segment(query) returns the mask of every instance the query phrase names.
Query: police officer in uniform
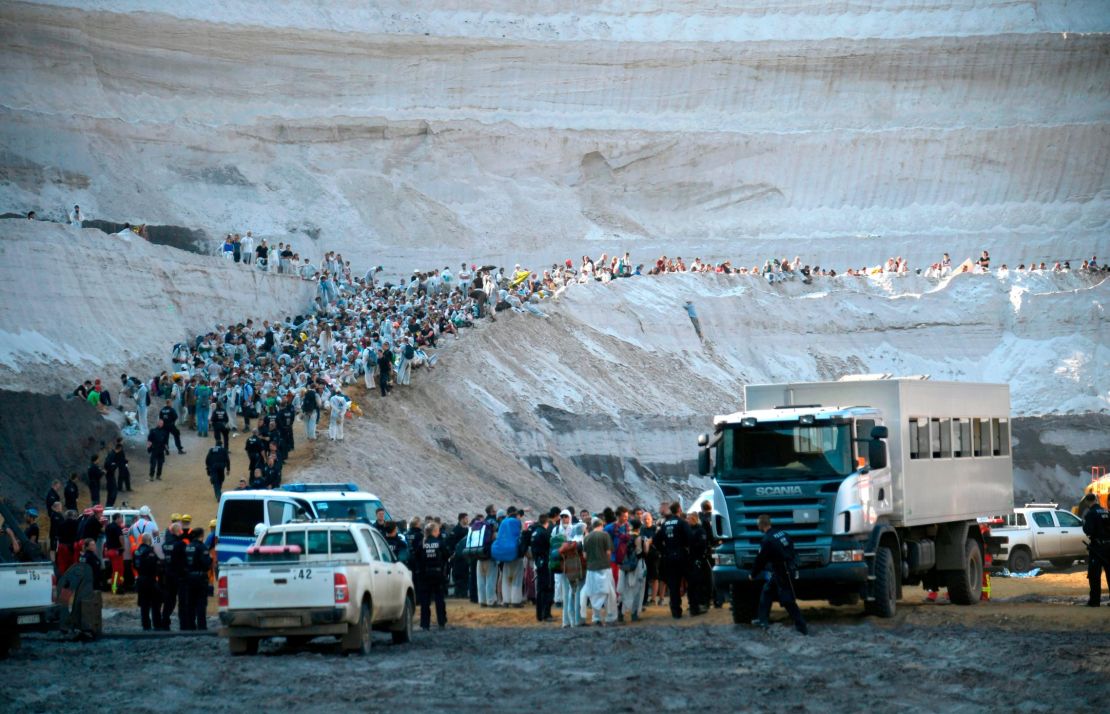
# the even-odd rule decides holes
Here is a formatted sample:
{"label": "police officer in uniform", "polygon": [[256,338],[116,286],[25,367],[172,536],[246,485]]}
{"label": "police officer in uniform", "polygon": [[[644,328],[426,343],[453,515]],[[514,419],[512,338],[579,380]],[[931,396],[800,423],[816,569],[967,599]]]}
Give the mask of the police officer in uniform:
{"label": "police officer in uniform", "polygon": [[288,452],[294,450],[294,430],[296,415],[291,399],[292,395],[287,395],[286,402],[278,412],[277,417],[278,430],[280,434],[279,458],[284,461],[288,456]]}
{"label": "police officer in uniform", "polygon": [[404,564],[412,571],[412,564],[410,561],[410,553],[408,545],[404,539],[399,535],[396,522],[391,521],[385,524],[385,539],[396,561]]}
{"label": "police officer in uniform", "polygon": [[1089,539],[1087,547],[1089,552],[1088,565],[1088,578],[1090,589],[1088,603],[1088,607],[1099,607],[1101,603],[1101,580],[1104,574],[1110,587],[1110,513],[1099,503],[1095,494],[1091,493],[1084,497],[1084,503],[1087,507],[1082,528]]}
{"label": "police officer in uniform", "polygon": [[225,450],[229,448],[229,416],[223,401],[216,400],[209,422],[217,444],[222,443]]}
{"label": "police officer in uniform", "polygon": [[161,479],[169,439],[169,435],[164,426],[163,420],[159,419],[156,427],[148,432],[147,450],[150,456],[149,481],[153,482],[156,478]]}
{"label": "police officer in uniform", "polygon": [[[169,630],[173,611],[178,605],[179,598],[187,598],[187,592],[182,586],[185,575],[185,550],[186,543],[182,537],[182,529],[180,523],[174,522],[166,533],[163,545],[163,551],[165,558],[165,566],[163,580],[163,592],[162,629]],[[184,629],[184,615],[179,611],[179,629]]]}
{"label": "police officer in uniform", "polygon": [[447,617],[445,601],[446,583],[447,577],[446,572],[450,553],[440,533],[440,525],[433,521],[426,526],[423,538],[416,549],[417,570],[422,584],[419,592],[420,608],[420,628],[425,631],[429,630],[431,617],[430,606],[434,598],[435,604],[437,624],[440,629],[445,628]]}
{"label": "police officer in uniform", "polygon": [[[678,619],[682,617],[681,591],[682,581],[688,570],[689,558],[689,546],[692,535],[688,524],[680,515],[681,509],[678,503],[672,503],[669,507],[669,515],[658,528],[656,542],[661,554],[663,573],[669,592],[671,613],[673,618]],[[690,602],[692,612],[697,607],[691,597]]]}
{"label": "police officer in uniform", "polygon": [[252,477],[256,469],[260,468],[263,462],[262,456],[265,446],[262,439],[259,437],[257,427],[246,440],[245,445],[245,450],[248,456],[248,478]]}
{"label": "police officer in uniform", "polygon": [[172,435],[177,450],[180,455],[185,453],[181,445],[180,432],[176,424],[178,419],[178,415],[176,411],[172,406],[171,400],[167,399],[166,404],[159,412],[159,418],[163,427],[168,435]]}
{"label": "police officer in uniform", "polygon": [[758,608],[758,619],[753,623],[764,628],[769,627],[769,615],[772,601],[777,599],[794,620],[795,627],[801,634],[808,634],[808,627],[796,603],[793,585],[794,572],[796,563],[793,543],[786,532],[771,525],[770,515],[762,514],[757,517],[757,527],[764,534],[756,560],[750,575],[753,579],[762,577],[764,581]]}
{"label": "police officer in uniform", "polygon": [[181,630],[207,630],[206,612],[208,593],[208,576],[212,563],[208,548],[204,545],[203,528],[190,530],[188,543],[184,547],[184,580],[182,584],[188,596],[183,598],[179,616]]}
{"label": "police officer in uniform", "polygon": [[138,572],[136,586],[143,630],[163,629],[161,616],[162,600],[162,593],[158,583],[158,578],[161,562],[152,545],[152,536],[149,532],[142,536],[142,543],[134,554],[134,566]]}
{"label": "police officer in uniform", "polygon": [[217,503],[220,499],[223,483],[230,468],[230,459],[226,447],[217,440],[206,456],[206,469]]}
{"label": "police officer in uniform", "polygon": [[709,570],[708,560],[709,554],[709,540],[706,532],[697,514],[689,514],[686,521],[690,527],[689,558],[687,577],[687,590],[691,617],[706,614],[709,608],[708,590],[706,586],[707,574]]}
{"label": "police officer in uniform", "polygon": [[536,615],[537,621],[542,622],[553,619],[551,613],[554,596],[554,580],[549,563],[551,546],[550,517],[549,513],[541,513],[538,518],[538,522],[533,526],[530,546],[535,576]]}

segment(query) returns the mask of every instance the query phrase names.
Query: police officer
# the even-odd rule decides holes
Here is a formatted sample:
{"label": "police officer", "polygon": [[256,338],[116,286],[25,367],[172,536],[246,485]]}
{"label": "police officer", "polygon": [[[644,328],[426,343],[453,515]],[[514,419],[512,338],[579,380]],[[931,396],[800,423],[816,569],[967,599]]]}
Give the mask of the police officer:
{"label": "police officer", "polygon": [[209,421],[209,424],[213,432],[217,444],[222,443],[225,450],[229,448],[229,416],[223,401],[217,400],[214,405]]}
{"label": "police officer", "polygon": [[183,600],[179,617],[181,630],[207,630],[206,614],[208,591],[208,576],[212,563],[208,550],[203,541],[203,528],[190,530],[188,543],[184,547],[184,571],[185,579],[183,585],[188,595]]}
{"label": "police officer", "polygon": [[292,395],[287,395],[285,403],[278,412],[277,417],[277,424],[280,435],[279,458],[284,461],[288,456],[288,452],[294,450],[294,429],[296,417],[296,413],[292,401]]}
{"label": "police officer", "polygon": [[419,597],[421,610],[420,617],[420,628],[425,631],[429,630],[431,617],[430,606],[434,598],[437,624],[440,629],[445,628],[447,620],[445,600],[446,582],[446,571],[450,555],[449,551],[440,533],[440,525],[433,521],[426,526],[423,537],[416,551],[417,570],[421,583]]}
{"label": "police officer", "polygon": [[[670,599],[670,609],[673,618],[678,619],[682,618],[681,588],[683,579],[688,569],[689,559],[688,549],[692,536],[688,523],[680,516],[681,508],[677,502],[669,505],[669,515],[659,527],[655,538],[661,554],[664,579],[667,585]],[[695,610],[696,606],[694,600],[690,599],[691,612]]]}
{"label": "police officer", "polygon": [[1088,607],[1099,607],[1101,603],[1101,579],[1105,573],[1110,589],[1110,513],[1099,503],[1094,493],[1085,495],[1084,502],[1087,508],[1084,518],[1083,531],[1088,537],[1088,578],[1090,589],[1088,603]]}
{"label": "police officer", "polygon": [[708,613],[708,592],[705,584],[708,571],[709,540],[697,513],[692,513],[687,515],[687,523],[690,527],[689,556],[687,575],[687,591],[691,617]]}
{"label": "police officer", "polygon": [[393,521],[385,522],[384,531],[385,539],[396,561],[404,564],[412,570],[413,566],[410,560],[410,551],[405,539],[399,535],[397,524]]}
{"label": "police officer", "polygon": [[[105,465],[109,472],[114,470],[117,474],[116,483],[120,492],[128,492],[132,490],[128,465],[128,460],[124,451],[123,439],[121,437],[116,439],[113,449],[106,458]],[[114,505],[114,493],[112,489],[111,481],[109,478],[108,495],[109,501],[108,505]]]}
{"label": "police officer", "polygon": [[537,621],[542,622],[553,619],[551,613],[554,596],[554,579],[549,564],[551,545],[550,515],[546,513],[541,513],[536,524],[533,525],[530,546],[535,576],[536,615]]}
{"label": "police officer", "polygon": [[757,517],[757,527],[764,534],[756,560],[750,575],[753,579],[761,577],[765,580],[760,597],[758,609],[758,619],[753,623],[764,628],[769,627],[769,615],[772,602],[776,598],[793,619],[797,630],[803,634],[808,634],[808,627],[795,601],[793,580],[796,563],[793,543],[786,532],[771,525],[770,515],[762,514]]}
{"label": "police officer", "polygon": [[147,450],[150,456],[149,481],[153,482],[156,478],[161,479],[169,439],[169,435],[164,426],[163,420],[159,419],[156,427],[148,432]]}
{"label": "police officer", "polygon": [[180,432],[176,424],[178,419],[178,415],[172,404],[171,400],[167,398],[165,406],[159,411],[159,418],[161,423],[168,435],[172,435],[174,440],[175,446],[179,454],[185,454],[181,444]]}
{"label": "police officer", "polygon": [[[163,597],[162,620],[162,630],[169,630],[172,615],[180,597],[187,600],[187,591],[182,586],[185,576],[185,550],[186,543],[182,537],[182,528],[180,522],[174,522],[164,536],[163,551],[165,557],[162,593]],[[179,611],[179,629],[184,629],[184,615]],[[184,609],[184,601],[179,609]]]}
{"label": "police officer", "polygon": [[220,500],[223,483],[230,468],[230,460],[226,447],[217,440],[216,444],[209,450],[205,461],[207,473],[217,502]]}
{"label": "police officer", "polygon": [[256,469],[260,468],[263,462],[262,456],[265,446],[262,439],[259,436],[257,427],[255,428],[245,442],[245,448],[248,458],[248,477],[253,476]]}
{"label": "police officer", "polygon": [[162,594],[158,579],[161,563],[152,545],[152,536],[149,532],[142,535],[142,542],[134,555],[134,566],[138,573],[136,585],[143,630],[163,629],[161,616],[162,600]]}

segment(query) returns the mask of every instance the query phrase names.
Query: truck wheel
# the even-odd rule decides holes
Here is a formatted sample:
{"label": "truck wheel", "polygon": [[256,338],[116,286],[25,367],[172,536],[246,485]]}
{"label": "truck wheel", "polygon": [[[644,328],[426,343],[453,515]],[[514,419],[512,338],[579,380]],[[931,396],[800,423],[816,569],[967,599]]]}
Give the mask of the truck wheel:
{"label": "truck wheel", "polygon": [[347,635],[343,638],[342,645],[345,651],[366,655],[370,653],[372,646],[372,610],[368,600],[363,600],[360,611],[360,616],[357,624],[351,626]]}
{"label": "truck wheel", "polygon": [[1058,569],[1065,569],[1070,568],[1074,561],[1074,559],[1070,558],[1059,558],[1051,560],[1051,564]]}
{"label": "truck wheel", "polygon": [[753,585],[736,584],[731,587],[731,609],[733,622],[737,624],[750,625],[757,616],[760,590]]}
{"label": "truck wheel", "polygon": [[254,655],[257,653],[260,639],[255,637],[229,637],[228,641],[230,654],[234,656],[249,655]]}
{"label": "truck wheel", "polygon": [[1027,572],[1031,569],[1033,561],[1030,550],[1023,546],[1019,546],[1010,553],[1007,564],[1010,571],[1017,573],[1023,573]]}
{"label": "truck wheel", "polygon": [[404,609],[401,618],[395,625],[400,629],[396,629],[391,632],[393,644],[405,644],[411,642],[413,629],[414,604],[411,597],[406,596]]}
{"label": "truck wheel", "polygon": [[982,587],[983,573],[982,556],[978,543],[971,539],[967,539],[965,543],[964,569],[946,571],[947,588],[951,602],[960,605],[971,605],[979,602]]}
{"label": "truck wheel", "polygon": [[872,593],[874,600],[865,602],[865,613],[885,618],[890,618],[895,615],[898,589],[893,551],[887,547],[880,547],[876,553],[875,566],[875,579],[872,585]]}

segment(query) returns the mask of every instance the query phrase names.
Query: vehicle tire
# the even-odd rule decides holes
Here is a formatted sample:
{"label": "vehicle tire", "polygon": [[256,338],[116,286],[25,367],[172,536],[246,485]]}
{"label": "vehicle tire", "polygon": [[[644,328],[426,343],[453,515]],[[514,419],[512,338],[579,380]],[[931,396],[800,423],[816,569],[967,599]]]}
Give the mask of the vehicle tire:
{"label": "vehicle tire", "polygon": [[945,571],[947,588],[951,602],[958,605],[972,605],[979,602],[982,587],[983,573],[982,553],[977,542],[969,538],[965,542],[964,569]]}
{"label": "vehicle tire", "polygon": [[401,618],[394,625],[400,629],[395,629],[391,632],[393,644],[406,644],[411,642],[413,630],[414,604],[411,596],[407,596],[403,612]]}
{"label": "vehicle tire", "polygon": [[19,633],[15,631],[5,632],[0,630],[0,660],[8,659],[10,650],[19,648]]}
{"label": "vehicle tire", "polygon": [[735,624],[750,625],[758,615],[758,607],[760,590],[754,585],[736,584],[731,587],[731,607],[732,619]]}
{"label": "vehicle tire", "polygon": [[364,599],[361,606],[359,619],[357,624],[351,626],[349,631],[343,640],[343,650],[357,654],[366,655],[370,653],[372,646],[372,611],[369,601]]}
{"label": "vehicle tire", "polygon": [[230,654],[234,656],[249,655],[253,655],[257,654],[260,638],[254,637],[229,637],[228,641]]}
{"label": "vehicle tire", "polygon": [[1010,571],[1017,573],[1024,573],[1029,571],[1032,567],[1033,561],[1031,553],[1029,549],[1023,546],[1018,546],[1009,555],[1007,562],[1007,566]]}
{"label": "vehicle tire", "polygon": [[875,579],[872,584],[872,593],[875,599],[865,602],[865,613],[885,618],[890,618],[895,615],[898,592],[898,585],[895,567],[894,552],[888,547],[881,547],[876,551],[875,562]]}
{"label": "vehicle tire", "polygon": [[1074,558],[1057,558],[1050,561],[1053,566],[1058,569],[1065,569],[1070,568],[1074,561]]}

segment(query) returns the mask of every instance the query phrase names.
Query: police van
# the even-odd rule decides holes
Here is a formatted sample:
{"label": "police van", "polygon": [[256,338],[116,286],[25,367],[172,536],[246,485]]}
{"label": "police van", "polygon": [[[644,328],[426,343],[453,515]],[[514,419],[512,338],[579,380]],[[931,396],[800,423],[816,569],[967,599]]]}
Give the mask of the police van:
{"label": "police van", "polygon": [[[373,524],[376,510],[384,506],[374,494],[362,491],[353,483],[293,483],[274,490],[238,490],[224,492],[221,496],[217,518],[218,558],[220,564],[231,560],[244,561],[247,549],[256,541],[256,528],[260,525],[268,527],[297,520],[318,519],[337,519],[358,520]],[[386,519],[391,520],[387,510]]]}

